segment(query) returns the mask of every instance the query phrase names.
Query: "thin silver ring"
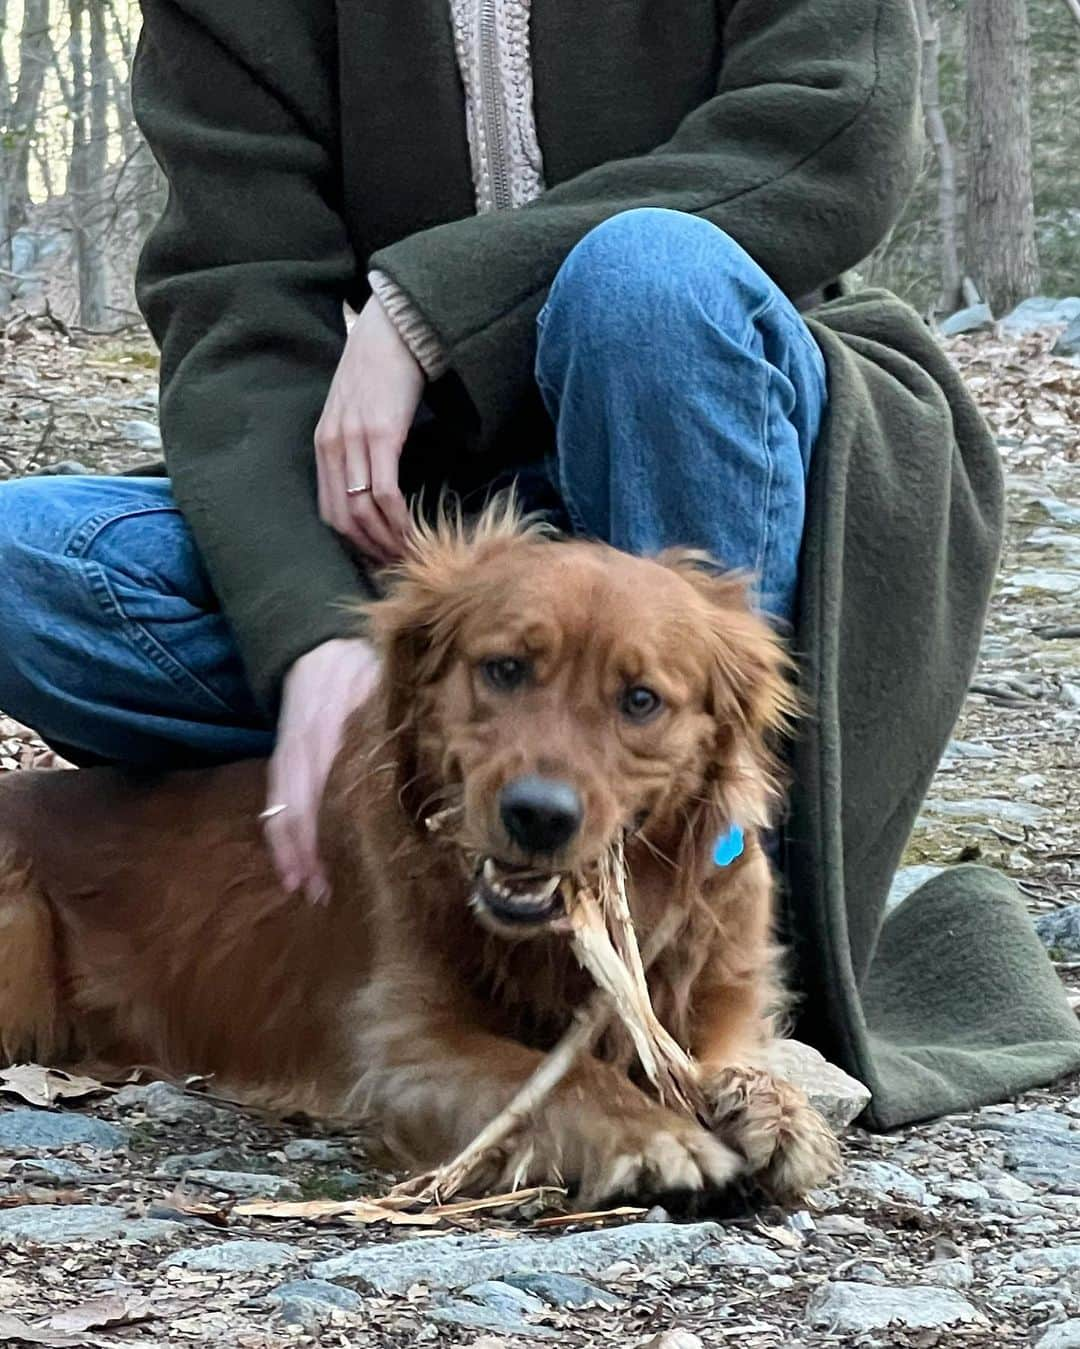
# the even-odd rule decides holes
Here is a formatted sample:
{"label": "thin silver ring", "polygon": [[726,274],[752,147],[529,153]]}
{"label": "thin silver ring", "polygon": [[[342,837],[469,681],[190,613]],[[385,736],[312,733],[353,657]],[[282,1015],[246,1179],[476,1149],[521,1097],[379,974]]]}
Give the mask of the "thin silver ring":
{"label": "thin silver ring", "polygon": [[258,818],[261,821],[267,821],[277,817],[288,810],[288,805],[283,803],[270,806],[259,813]]}
{"label": "thin silver ring", "polygon": [[346,495],[350,497],[360,496],[372,491],[371,485],[355,485],[346,488]]}

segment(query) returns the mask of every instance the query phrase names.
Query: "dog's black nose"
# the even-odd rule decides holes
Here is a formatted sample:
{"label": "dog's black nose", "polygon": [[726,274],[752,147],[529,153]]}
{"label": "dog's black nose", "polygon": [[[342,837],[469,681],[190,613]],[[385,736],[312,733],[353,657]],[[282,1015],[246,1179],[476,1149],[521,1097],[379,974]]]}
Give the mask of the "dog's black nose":
{"label": "dog's black nose", "polygon": [[500,797],[500,816],[509,836],[519,846],[530,854],[548,854],[556,851],[570,840],[580,827],[583,816],[583,806],[577,790],[565,781],[531,775],[511,781],[502,791]]}

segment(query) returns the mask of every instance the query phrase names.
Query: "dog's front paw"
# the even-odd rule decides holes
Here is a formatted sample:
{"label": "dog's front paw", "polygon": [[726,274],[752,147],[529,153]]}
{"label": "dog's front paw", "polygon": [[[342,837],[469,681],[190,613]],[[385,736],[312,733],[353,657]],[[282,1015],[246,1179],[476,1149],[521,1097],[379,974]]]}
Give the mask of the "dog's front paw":
{"label": "dog's front paw", "polygon": [[801,1090],[765,1071],[736,1065],[713,1073],[704,1085],[712,1111],[712,1127],[718,1136],[738,1151],[746,1160],[748,1170],[760,1187],[778,1202],[788,1203],[829,1182],[840,1170],[839,1144],[823,1118],[809,1103]]}
{"label": "dog's front paw", "polygon": [[584,1161],[580,1184],[580,1197],[583,1202],[595,1203],[616,1198],[651,1201],[664,1195],[721,1190],[746,1169],[744,1160],[721,1139],[700,1126],[658,1106],[631,1118],[611,1118],[598,1121],[589,1129],[592,1136],[585,1140]]}

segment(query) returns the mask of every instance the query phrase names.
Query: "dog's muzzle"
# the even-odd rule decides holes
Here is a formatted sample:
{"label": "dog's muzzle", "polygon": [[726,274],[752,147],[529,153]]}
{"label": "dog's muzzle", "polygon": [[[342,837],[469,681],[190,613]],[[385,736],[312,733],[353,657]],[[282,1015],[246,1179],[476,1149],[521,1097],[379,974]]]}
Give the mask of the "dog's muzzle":
{"label": "dog's muzzle", "polygon": [[563,915],[564,907],[561,891],[562,878],[560,874],[539,875],[535,870],[507,866],[489,857],[476,870],[470,904],[481,920],[498,929],[519,931],[544,925]]}

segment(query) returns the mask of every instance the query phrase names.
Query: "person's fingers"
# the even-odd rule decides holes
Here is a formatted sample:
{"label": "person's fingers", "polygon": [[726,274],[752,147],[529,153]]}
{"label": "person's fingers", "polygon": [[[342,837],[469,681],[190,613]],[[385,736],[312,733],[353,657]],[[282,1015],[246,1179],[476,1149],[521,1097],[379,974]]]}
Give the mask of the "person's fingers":
{"label": "person's fingers", "polygon": [[280,745],[271,760],[268,782],[266,809],[262,817],[264,833],[279,879],[288,893],[293,893],[302,887],[303,881],[302,867],[289,817],[294,805],[289,799],[281,762],[283,755]]}
{"label": "person's fingers", "polygon": [[[347,438],[346,503],[354,529],[376,547],[368,550],[381,562],[389,561],[395,554],[393,530],[379,508],[374,491],[372,459],[367,436],[356,434]],[[368,488],[365,492],[349,491],[358,488]]]}
{"label": "person's fingers", "polygon": [[332,456],[327,455],[322,462],[321,479],[325,485],[326,510],[320,512],[321,516],[333,529],[351,542],[363,554],[381,562],[387,560],[387,555],[383,544],[376,533],[367,529],[365,520],[358,519],[353,513],[347,491],[346,451],[343,445],[340,452]]}
{"label": "person's fingers", "polygon": [[264,829],[275,865],[286,891],[291,894],[304,891],[313,902],[324,902],[328,896],[329,888],[318,854],[318,813],[321,793],[302,743],[290,744],[279,747],[274,756],[276,767],[270,776],[267,810],[274,812],[264,820]]}
{"label": "person's fingers", "polygon": [[373,499],[388,527],[395,558],[401,555],[411,522],[407,506],[399,486],[399,469],[402,445],[402,441],[397,437],[378,439],[369,436],[370,453],[369,458]]}
{"label": "person's fingers", "polygon": [[363,465],[363,476],[353,481],[351,466],[346,481],[353,486],[367,486],[369,490],[346,497],[347,507],[355,530],[374,544],[373,554],[382,562],[391,560],[397,553],[394,532],[381,511],[375,499],[371,477],[370,458],[365,448],[362,461]]}

